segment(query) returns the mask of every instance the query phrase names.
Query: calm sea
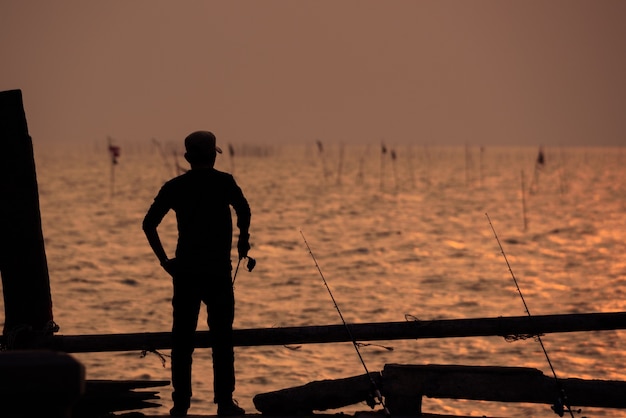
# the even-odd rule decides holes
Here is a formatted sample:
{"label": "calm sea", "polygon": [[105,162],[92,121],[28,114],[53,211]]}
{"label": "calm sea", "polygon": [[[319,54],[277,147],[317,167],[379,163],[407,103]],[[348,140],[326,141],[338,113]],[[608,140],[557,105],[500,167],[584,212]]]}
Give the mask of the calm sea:
{"label": "calm sea", "polygon": [[[485,214],[491,219],[532,314],[626,311],[626,150],[622,148],[545,148],[545,166],[536,168],[537,148],[501,148],[412,146],[388,147],[384,154],[379,145],[363,146],[313,143],[300,146],[247,146],[234,144],[234,157],[227,151],[218,157],[217,168],[232,172],[247,196],[253,212],[250,255],[258,261],[253,273],[240,268],[236,283],[236,328],[337,324],[341,321],[301,236],[303,232],[347,322],[370,322],[526,315],[524,307]],[[140,227],[143,216],[163,182],[176,175],[176,162],[186,168],[179,144],[121,143],[119,163],[113,167],[104,142],[68,147],[54,147],[34,141],[42,219],[56,321],[63,335],[170,331],[171,321],[171,281],[153,256]],[[342,378],[364,373],[351,343],[236,348],[237,389],[235,396],[245,409],[254,412],[253,395],[323,379]],[[552,376],[537,340],[509,342],[500,337],[380,342],[360,349],[370,371],[381,370],[386,363],[533,366]],[[606,332],[547,334],[542,340],[559,377],[626,380],[626,332]],[[76,354],[86,367],[88,379],[169,379],[169,360],[164,368],[156,354],[141,358],[139,352]],[[548,405],[510,404],[425,399],[423,410],[428,412],[518,417],[554,416]],[[210,350],[195,351],[193,413],[214,413]],[[173,254],[176,239],[175,218],[169,214],[159,229],[169,254]],[[584,408],[587,417],[626,417],[626,411]],[[163,406],[147,412],[165,415],[170,407],[170,388],[161,391]],[[364,403],[343,411],[368,410]],[[199,330],[208,329],[202,315]]]}

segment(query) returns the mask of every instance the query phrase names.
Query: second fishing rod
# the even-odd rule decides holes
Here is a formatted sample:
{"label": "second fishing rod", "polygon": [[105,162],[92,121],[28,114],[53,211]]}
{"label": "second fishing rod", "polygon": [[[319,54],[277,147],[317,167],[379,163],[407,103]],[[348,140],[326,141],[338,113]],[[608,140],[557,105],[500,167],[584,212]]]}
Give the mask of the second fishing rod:
{"label": "second fishing rod", "polygon": [[[385,415],[389,417],[392,416],[386,406],[380,390],[374,379],[373,379],[361,354],[358,343],[352,333],[349,326],[345,320],[343,315],[323,274],[315,256],[312,251],[302,231],[300,231],[301,235],[310,255],[312,258],[325,286],[339,315],[349,337],[355,349],[359,359],[367,375],[374,392],[373,395],[376,400],[383,408]],[[369,404],[373,408],[375,404]]]}
{"label": "second fishing rod", "polygon": [[[562,417],[566,411],[572,418],[575,418],[574,413],[564,388],[560,380],[557,376],[555,369],[544,345],[540,335],[537,335],[536,338],[539,343],[550,368],[554,378],[560,396],[552,407],[553,411],[558,415]],[[489,216],[486,212],[485,214],[490,226],[507,266],[511,276],[515,284],[518,293],[521,299],[526,312],[530,318],[532,316],[525,299],[522,293],[517,280],[513,272],[508,259]]]}

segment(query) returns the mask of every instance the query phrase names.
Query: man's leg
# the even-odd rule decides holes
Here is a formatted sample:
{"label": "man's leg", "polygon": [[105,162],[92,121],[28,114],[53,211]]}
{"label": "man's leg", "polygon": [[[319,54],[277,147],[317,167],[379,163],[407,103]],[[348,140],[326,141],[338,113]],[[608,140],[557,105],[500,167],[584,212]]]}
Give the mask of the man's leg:
{"label": "man's leg", "polygon": [[210,296],[207,304],[208,324],[211,331],[213,344],[212,350],[214,377],[214,399],[215,403],[231,403],[235,385],[234,355],[233,344],[233,331],[232,327],[234,316],[234,296],[232,287],[229,282],[227,286],[223,286],[219,289],[214,289]]}
{"label": "man's leg", "polygon": [[200,299],[196,291],[192,287],[181,285],[175,278],[174,283],[174,294],[172,302],[173,308],[172,347],[171,356],[172,354],[172,380],[173,390],[172,397],[175,409],[179,411],[183,409],[185,413],[189,407],[192,394],[191,381],[192,356],[194,349],[194,340],[200,305]]}

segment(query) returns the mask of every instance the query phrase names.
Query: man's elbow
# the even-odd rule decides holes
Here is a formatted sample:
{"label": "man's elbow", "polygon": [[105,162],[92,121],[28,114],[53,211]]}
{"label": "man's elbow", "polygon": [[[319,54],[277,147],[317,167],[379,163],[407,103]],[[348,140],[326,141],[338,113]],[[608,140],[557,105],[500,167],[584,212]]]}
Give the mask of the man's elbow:
{"label": "man's elbow", "polygon": [[142,223],[142,229],[146,235],[156,232],[156,225],[152,222],[147,221],[149,220],[144,219]]}

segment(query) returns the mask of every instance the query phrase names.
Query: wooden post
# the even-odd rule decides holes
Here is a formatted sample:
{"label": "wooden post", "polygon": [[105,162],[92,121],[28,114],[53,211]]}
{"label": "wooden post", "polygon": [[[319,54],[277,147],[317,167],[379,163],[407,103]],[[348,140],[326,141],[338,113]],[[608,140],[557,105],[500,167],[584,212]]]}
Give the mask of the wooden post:
{"label": "wooden post", "polygon": [[2,278],[5,312],[3,335],[6,341],[14,341],[19,330],[45,331],[52,323],[53,315],[48,270],[43,238],[32,142],[28,129],[20,90],[0,91],[0,271]]}

